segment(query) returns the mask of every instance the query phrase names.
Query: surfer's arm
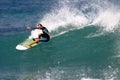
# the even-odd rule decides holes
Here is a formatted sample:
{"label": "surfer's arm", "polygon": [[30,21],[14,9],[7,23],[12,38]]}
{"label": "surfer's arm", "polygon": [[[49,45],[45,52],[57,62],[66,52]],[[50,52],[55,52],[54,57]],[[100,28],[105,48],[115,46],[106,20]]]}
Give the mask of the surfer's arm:
{"label": "surfer's arm", "polygon": [[28,46],[32,47],[30,46],[39,42],[39,38],[36,38],[33,43],[29,44]]}
{"label": "surfer's arm", "polygon": [[27,30],[31,30],[38,29],[30,26],[26,27]]}

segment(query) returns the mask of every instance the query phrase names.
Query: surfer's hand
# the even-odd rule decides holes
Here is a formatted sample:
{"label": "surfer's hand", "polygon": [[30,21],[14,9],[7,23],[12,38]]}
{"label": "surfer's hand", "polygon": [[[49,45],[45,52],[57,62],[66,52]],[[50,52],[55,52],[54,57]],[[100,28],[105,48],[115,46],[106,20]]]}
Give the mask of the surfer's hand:
{"label": "surfer's hand", "polygon": [[30,30],[33,28],[30,26],[28,26],[27,29]]}

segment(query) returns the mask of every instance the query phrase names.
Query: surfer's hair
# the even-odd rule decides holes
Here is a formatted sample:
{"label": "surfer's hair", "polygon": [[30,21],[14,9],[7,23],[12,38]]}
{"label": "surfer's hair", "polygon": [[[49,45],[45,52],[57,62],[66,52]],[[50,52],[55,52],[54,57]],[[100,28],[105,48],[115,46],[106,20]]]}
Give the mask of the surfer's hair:
{"label": "surfer's hair", "polygon": [[42,24],[38,23],[38,27],[40,24],[40,26],[44,26]]}

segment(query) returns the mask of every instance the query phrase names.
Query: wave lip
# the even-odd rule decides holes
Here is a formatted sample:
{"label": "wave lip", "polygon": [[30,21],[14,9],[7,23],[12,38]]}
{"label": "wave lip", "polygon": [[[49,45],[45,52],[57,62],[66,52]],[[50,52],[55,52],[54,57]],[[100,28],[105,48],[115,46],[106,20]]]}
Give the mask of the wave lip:
{"label": "wave lip", "polygon": [[[85,1],[81,1],[75,0],[73,1],[69,0],[65,1],[67,0],[60,1],[60,0],[59,1],[58,5],[54,8],[48,13],[47,12],[39,22],[46,26],[50,31],[51,32],[53,32],[59,30],[59,28],[66,28],[66,27],[69,29],[64,31],[68,32],[70,30],[74,28],[75,29],[80,29],[90,25],[95,25],[97,27],[101,28],[103,32],[113,32],[119,27],[120,23],[120,13],[119,6],[114,4],[107,0],[105,1],[101,1],[103,0],[97,1],[91,0],[88,2],[87,0]],[[72,27],[68,27],[69,25],[74,26]]]}

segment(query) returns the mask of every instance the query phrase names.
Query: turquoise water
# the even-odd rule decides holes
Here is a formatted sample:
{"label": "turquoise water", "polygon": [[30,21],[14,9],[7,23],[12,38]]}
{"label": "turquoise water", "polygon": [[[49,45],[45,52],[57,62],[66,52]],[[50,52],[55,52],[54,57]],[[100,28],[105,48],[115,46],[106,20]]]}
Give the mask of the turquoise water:
{"label": "turquoise water", "polygon": [[[120,19],[119,12],[119,8],[117,0],[113,2],[109,1],[103,2],[106,4],[101,4],[98,0],[94,3],[97,5],[92,4],[92,0],[90,2],[92,5],[89,4],[87,0],[85,1],[80,0],[80,1],[75,0],[75,1],[70,0],[66,1],[65,0],[61,1],[52,0],[52,1],[45,0],[43,1],[40,0],[24,2],[23,0],[19,1],[10,1],[6,0],[4,1],[0,1],[0,12],[1,10],[0,19],[0,75],[0,80],[120,80],[120,58],[119,54],[120,50],[119,46],[120,42],[119,33],[119,23]],[[49,30],[51,35],[51,40],[46,43],[42,43],[37,46],[32,48],[25,51],[20,51],[15,49],[16,45],[24,40],[29,36],[30,32],[24,28],[29,25],[35,26],[39,22],[43,23]],[[111,10],[107,10],[108,6],[106,5],[112,5]],[[113,4],[115,7],[113,12],[112,8]],[[102,5],[102,9],[97,6],[101,6]],[[100,11],[104,11],[105,8],[105,13]],[[111,20],[108,18],[114,18]]]}

